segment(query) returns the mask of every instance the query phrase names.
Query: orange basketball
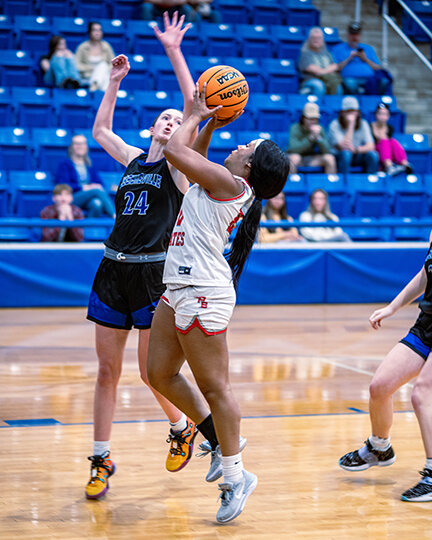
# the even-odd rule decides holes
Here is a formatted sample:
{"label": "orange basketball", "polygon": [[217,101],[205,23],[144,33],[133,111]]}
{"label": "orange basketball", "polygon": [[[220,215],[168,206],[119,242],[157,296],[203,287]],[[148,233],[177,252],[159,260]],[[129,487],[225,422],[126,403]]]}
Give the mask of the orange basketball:
{"label": "orange basketball", "polygon": [[233,67],[223,65],[219,65],[210,68],[201,74],[198,80],[200,92],[205,82],[207,83],[206,92],[206,104],[210,109],[220,105],[224,106],[217,114],[218,118],[223,119],[230,118],[238,111],[243,110],[248,100],[249,91],[248,84],[242,73]]}

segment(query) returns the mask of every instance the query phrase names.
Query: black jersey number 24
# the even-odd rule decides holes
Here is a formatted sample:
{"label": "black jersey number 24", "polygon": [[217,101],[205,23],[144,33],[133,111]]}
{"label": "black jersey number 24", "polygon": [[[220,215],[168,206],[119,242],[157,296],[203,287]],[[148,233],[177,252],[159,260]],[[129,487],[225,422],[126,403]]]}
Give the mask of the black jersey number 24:
{"label": "black jersey number 24", "polygon": [[138,194],[128,191],[123,195],[126,201],[126,205],[122,215],[133,215],[134,212],[137,211],[139,215],[145,215],[149,206],[147,203],[148,191],[142,191],[137,198],[134,196]]}

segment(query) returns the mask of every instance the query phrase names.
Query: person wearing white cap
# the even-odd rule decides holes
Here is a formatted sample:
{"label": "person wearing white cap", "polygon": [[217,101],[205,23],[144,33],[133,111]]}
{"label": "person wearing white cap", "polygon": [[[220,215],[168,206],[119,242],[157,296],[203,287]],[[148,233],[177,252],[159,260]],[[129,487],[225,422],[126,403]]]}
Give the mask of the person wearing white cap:
{"label": "person wearing white cap", "polygon": [[291,165],[290,173],[297,173],[297,166],[317,166],[324,167],[324,172],[328,174],[332,174],[336,173],[336,161],[334,156],[331,152],[331,148],[323,127],[319,124],[320,114],[319,106],[315,103],[309,102],[304,107],[299,122],[292,125],[290,129],[288,154],[289,154]]}
{"label": "person wearing white cap", "polygon": [[361,166],[364,173],[375,173],[378,171],[379,157],[375,149],[375,145],[371,130],[367,121],[362,118],[358,100],[354,97],[350,96],[345,96],[342,101],[342,106],[337,119],[334,119],[329,126],[329,140],[337,160],[338,172],[342,174],[350,173],[350,166]]}

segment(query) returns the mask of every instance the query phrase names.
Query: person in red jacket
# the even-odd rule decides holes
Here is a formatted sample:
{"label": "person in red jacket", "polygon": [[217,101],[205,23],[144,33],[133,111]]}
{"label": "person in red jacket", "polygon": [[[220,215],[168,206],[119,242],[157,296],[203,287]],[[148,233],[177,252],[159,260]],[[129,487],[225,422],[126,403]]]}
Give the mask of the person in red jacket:
{"label": "person in red jacket", "polygon": [[[84,215],[81,209],[71,203],[73,202],[72,188],[66,184],[59,184],[54,187],[52,199],[54,204],[43,208],[40,215],[42,219],[57,219],[63,221],[73,221],[79,219],[83,219]],[[84,237],[84,233],[82,228],[78,227],[65,228],[61,227],[44,227],[42,231],[42,241],[49,242],[59,242],[63,241],[76,242],[82,241]]]}

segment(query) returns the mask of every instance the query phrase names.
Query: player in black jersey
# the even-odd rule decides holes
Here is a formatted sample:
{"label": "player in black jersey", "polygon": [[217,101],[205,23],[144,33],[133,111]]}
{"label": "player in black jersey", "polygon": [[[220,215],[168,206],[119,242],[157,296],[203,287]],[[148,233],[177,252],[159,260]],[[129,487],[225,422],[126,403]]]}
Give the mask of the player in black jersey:
{"label": "player in black jersey", "polygon": [[374,312],[369,319],[371,325],[376,330],[380,328],[382,320],[389,317],[424,293],[423,300],[419,302],[420,313],[417,320],[408,333],[390,352],[378,368],[370,384],[370,415],[372,434],[365,442],[365,446],[343,456],[338,463],[343,469],[351,471],[362,471],[374,466],[389,466],[397,459],[390,443],[390,433],[393,417],[393,407],[392,396],[401,386],[416,377],[411,399],[419,423],[426,455],[426,466],[420,473],[422,477],[419,483],[404,492],[401,497],[402,501],[421,502],[432,501],[432,363],[428,360],[432,346],[432,234],[430,235],[430,245],[424,265],[420,271],[396,297],[385,307]]}
{"label": "player in black jersey", "polygon": [[[178,20],[175,14],[172,21],[164,14],[165,32],[155,27],[155,34],[162,43],[175,71],[184,99],[184,112],[168,108],[158,116],[150,130],[152,139],[148,154],[124,142],[112,129],[113,114],[120,82],[130,70],[127,56],[121,55],[113,59],[110,82],[98,111],[93,128],[93,136],[112,157],[127,167],[119,185],[115,200],[116,218],[113,230],[105,244],[105,254],[96,275],[90,297],[87,318],[96,322],[96,347],[99,363],[94,402],[94,446],[91,461],[91,478],[86,487],[86,498],[97,499],[104,495],[109,487],[108,479],[116,469],[110,458],[110,434],[116,399],[116,390],[121,371],[123,355],[129,331],[133,326],[139,330],[138,357],[141,377],[147,385],[147,353],[150,328],[154,310],[163,291],[162,277],[165,255],[174,223],[181,205],[182,198],[189,184],[184,175],[167,162],[163,155],[164,146],[192,109],[194,85],[180,47],[183,36],[190,25],[183,26],[184,16]],[[171,423],[170,437],[171,445],[167,460],[167,469],[174,472],[185,466],[192,455],[193,443],[197,430],[196,425],[159,393],[150,387]]]}

